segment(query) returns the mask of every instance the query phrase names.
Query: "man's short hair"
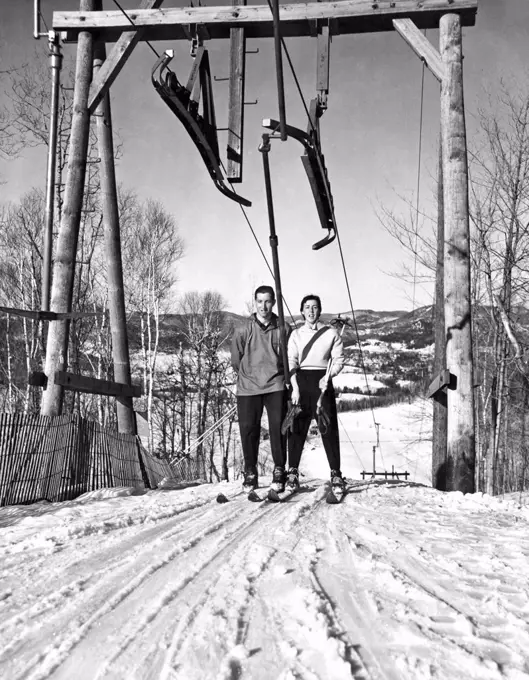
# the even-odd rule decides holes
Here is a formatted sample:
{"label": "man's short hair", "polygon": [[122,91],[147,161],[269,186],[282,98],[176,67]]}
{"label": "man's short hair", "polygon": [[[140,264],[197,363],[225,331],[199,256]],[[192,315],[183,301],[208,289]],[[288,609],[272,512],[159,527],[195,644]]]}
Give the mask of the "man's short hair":
{"label": "man's short hair", "polygon": [[321,314],[322,310],[322,306],[320,297],[318,295],[310,294],[305,296],[304,296],[301,302],[300,307],[300,312],[303,312],[304,305],[305,305],[307,301],[311,300],[315,300],[317,302],[320,314]]}
{"label": "man's short hair", "polygon": [[254,295],[254,299],[257,299],[257,295],[260,294],[270,294],[273,300],[275,301],[275,292],[273,287],[272,286],[264,285],[260,285],[255,291]]}

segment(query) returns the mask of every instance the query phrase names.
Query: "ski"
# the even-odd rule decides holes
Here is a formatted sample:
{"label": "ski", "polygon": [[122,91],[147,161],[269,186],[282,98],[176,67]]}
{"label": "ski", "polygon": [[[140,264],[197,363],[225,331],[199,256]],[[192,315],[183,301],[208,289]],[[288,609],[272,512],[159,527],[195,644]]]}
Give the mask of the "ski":
{"label": "ski", "polygon": [[299,491],[299,487],[286,487],[284,491],[280,492],[270,488],[267,499],[271,502],[283,502],[287,500],[294,495]]}
{"label": "ski", "polygon": [[267,496],[267,492],[262,490],[260,494],[257,489],[251,489],[247,495],[247,497],[248,501],[255,502],[260,502],[265,501]]}
{"label": "ski", "polygon": [[346,489],[344,488],[335,487],[334,489],[332,488],[327,492],[326,499],[327,504],[339,504],[343,499],[346,494]]}

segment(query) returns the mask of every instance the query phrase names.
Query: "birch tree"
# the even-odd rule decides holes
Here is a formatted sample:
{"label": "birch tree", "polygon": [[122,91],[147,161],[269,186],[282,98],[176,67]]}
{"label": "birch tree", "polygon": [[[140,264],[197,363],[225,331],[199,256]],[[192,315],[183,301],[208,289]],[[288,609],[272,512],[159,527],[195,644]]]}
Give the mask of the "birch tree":
{"label": "birch tree", "polygon": [[143,387],[147,405],[147,413],[150,429],[150,452],[154,449],[152,420],[153,414],[153,393],[156,384],[157,364],[160,336],[160,317],[170,306],[177,278],[176,267],[184,252],[184,244],[177,227],[175,218],[166,211],[160,202],[149,200],[142,203],[130,198],[129,215],[122,225],[122,240],[124,272],[128,311],[139,317],[139,331],[142,361],[141,368]]}

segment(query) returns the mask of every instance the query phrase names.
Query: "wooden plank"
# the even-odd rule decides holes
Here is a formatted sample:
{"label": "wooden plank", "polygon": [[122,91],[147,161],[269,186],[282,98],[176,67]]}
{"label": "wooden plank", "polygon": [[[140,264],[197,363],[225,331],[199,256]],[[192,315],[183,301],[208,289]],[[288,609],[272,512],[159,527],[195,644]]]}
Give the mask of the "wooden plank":
{"label": "wooden plank", "polygon": [[[144,29],[142,40],[187,40],[189,24],[206,25],[212,39],[229,38],[231,28],[246,28],[246,38],[273,37],[273,26],[272,13],[269,5],[255,5],[234,8],[230,6],[172,8],[152,10],[141,9],[128,12],[128,18],[119,10],[97,12],[72,12],[56,11],[53,15],[53,29],[65,33],[63,37],[66,41],[75,40],[80,31],[98,30],[99,37],[106,42],[113,42],[119,39],[122,32],[132,30],[130,21],[134,22],[134,30]],[[393,19],[409,18],[421,29],[438,27],[441,16],[449,11],[459,15],[463,26],[474,26],[478,0],[452,0],[449,5],[446,0],[400,0],[394,3],[377,4],[369,0],[337,0],[333,2],[321,2],[286,4],[280,7],[281,32],[283,37],[310,36],[314,29],[314,22],[332,19],[331,35],[386,31],[394,30]]]}
{"label": "wooden plank", "polygon": [[59,370],[55,372],[55,383],[73,391],[111,396],[141,397],[142,389],[140,385],[129,385],[103,380]]}
{"label": "wooden plank", "polygon": [[77,319],[89,317],[100,316],[106,314],[106,310],[99,312],[67,312],[63,313],[39,310],[25,310],[14,308],[0,306],[0,312],[4,312],[4,313],[36,320],[46,320]]}
{"label": "wooden plank", "polygon": [[321,95],[327,95],[329,90],[330,44],[330,31],[329,26],[323,26],[319,31],[317,37],[317,71],[316,88]]}
{"label": "wooden plank", "polygon": [[[232,182],[237,183],[242,182],[243,154],[244,110],[245,84],[245,61],[246,45],[245,30],[241,28],[230,29],[230,68],[229,91],[228,118],[227,165],[227,178]],[[246,0],[231,0],[234,6],[246,5]]]}
{"label": "wooden plank", "polygon": [[397,31],[409,45],[430,70],[440,83],[445,73],[445,69],[439,52],[413,22],[411,19],[393,19],[393,25]]}
{"label": "wooden plank", "polygon": [[[121,34],[110,53],[94,78],[91,85],[89,96],[88,104],[89,114],[93,113],[119,74],[128,58],[136,45],[142,39],[144,32],[143,28],[138,30],[128,30]],[[142,0],[140,4],[140,9],[153,10],[158,9],[162,4],[164,0]],[[131,29],[130,22],[128,28]]]}
{"label": "wooden plank", "polygon": [[438,391],[447,386],[450,385],[451,376],[450,375],[450,371],[447,369],[443,369],[440,373],[431,383],[428,389],[427,395],[429,399],[434,396]]}

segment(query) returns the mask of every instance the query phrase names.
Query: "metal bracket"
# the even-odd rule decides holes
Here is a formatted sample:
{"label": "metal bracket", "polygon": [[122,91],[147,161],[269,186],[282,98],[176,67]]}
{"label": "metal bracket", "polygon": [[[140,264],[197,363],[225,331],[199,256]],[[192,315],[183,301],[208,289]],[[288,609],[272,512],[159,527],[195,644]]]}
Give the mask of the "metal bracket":
{"label": "metal bracket", "polygon": [[[287,135],[294,138],[304,146],[305,152],[301,159],[309,180],[322,227],[328,230],[328,235],[313,245],[312,249],[319,250],[333,241],[336,237],[336,228],[332,195],[323,156],[319,143],[317,126],[311,125],[309,133],[289,125],[285,125]],[[273,119],[263,119],[262,126],[276,132],[279,128],[279,122]]]}

